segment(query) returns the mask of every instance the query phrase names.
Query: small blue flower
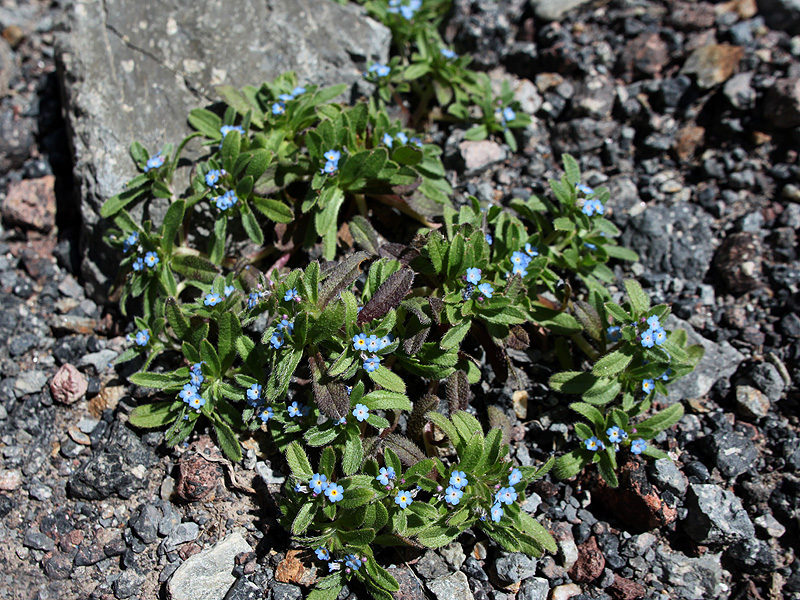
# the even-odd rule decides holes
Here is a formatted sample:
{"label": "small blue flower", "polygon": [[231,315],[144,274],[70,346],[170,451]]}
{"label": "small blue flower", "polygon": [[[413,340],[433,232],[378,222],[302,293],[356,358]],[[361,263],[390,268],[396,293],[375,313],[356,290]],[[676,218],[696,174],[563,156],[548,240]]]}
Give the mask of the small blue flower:
{"label": "small blue flower", "polygon": [[238,199],[233,190],[229,190],[222,195],[218,197],[212,198],[212,202],[214,202],[216,206],[219,210],[224,211],[233,206],[237,203]]}
{"label": "small blue flower", "polygon": [[383,143],[390,148],[391,148],[393,144],[393,140],[392,136],[388,133],[384,133],[382,140]]}
{"label": "small blue flower", "polygon": [[594,194],[595,193],[593,189],[587,185],[582,183],[578,183],[580,184],[576,184],[576,189],[584,194],[584,195],[589,196]]}
{"label": "small blue flower", "polygon": [[385,486],[389,485],[389,480],[395,480],[396,474],[392,466],[387,467],[382,467],[379,472],[379,474],[376,478],[378,482]]}
{"label": "small blue flower", "polygon": [[361,333],[356,335],[352,338],[353,344],[354,349],[358,351],[362,350],[366,350],[367,346],[367,337],[365,333]]}
{"label": "small blue flower", "polygon": [[206,399],[197,394],[193,395],[188,401],[188,405],[192,408],[198,410],[206,404]]}
{"label": "small blue flower", "polygon": [[210,293],[205,296],[204,301],[204,306],[214,306],[222,301],[219,293],[213,292],[215,293]]}
{"label": "small blue flower", "polygon": [[205,176],[205,181],[208,186],[211,187],[215,186],[222,176],[227,173],[223,170],[214,169],[209,171]]}
{"label": "small blue flower", "polygon": [[294,96],[291,94],[287,94],[283,93],[285,94],[279,94],[278,99],[284,102],[286,102],[290,101],[294,99]]}
{"label": "small blue flower", "polygon": [[652,348],[655,343],[653,334],[653,330],[648,330],[641,335],[641,345],[646,348]]}
{"label": "small blue flower", "polygon": [[671,368],[668,368],[660,377],[660,379],[664,381],[668,381],[669,377],[672,373],[672,372]]}
{"label": "small blue flower", "polygon": [[516,501],[518,496],[516,492],[513,487],[502,487],[497,493],[495,498],[497,503],[509,505]]}
{"label": "small blue flower", "polygon": [[148,330],[141,330],[136,333],[135,339],[135,343],[140,346],[146,346],[150,339],[150,335]]}
{"label": "small blue flower", "polygon": [[406,145],[408,142],[408,138],[407,136],[404,132],[400,131],[402,132],[398,132],[396,136],[396,140],[400,142],[401,144]]}
{"label": "small blue flower", "polygon": [[595,244],[588,242],[584,242],[584,246],[590,250],[596,250],[597,246]]}
{"label": "small blue flower", "polygon": [[144,261],[147,267],[154,268],[159,262],[159,258],[156,252],[150,251],[145,254]]}
{"label": "small blue flower", "polygon": [[285,293],[284,297],[284,301],[291,301],[296,299],[299,300],[300,298],[297,289],[293,288],[292,288]]}
{"label": "small blue flower", "polygon": [[341,152],[333,149],[324,152],[323,157],[327,160],[336,163],[340,160],[341,156]]}
{"label": "small blue flower", "polygon": [[512,121],[517,117],[514,111],[511,107],[507,107],[503,109],[502,116],[504,123]]}
{"label": "small blue flower", "polygon": [[289,416],[293,418],[295,417],[299,417],[303,416],[303,410],[304,406],[296,401],[293,401],[291,405],[287,409]]}
{"label": "small blue flower", "polygon": [[512,267],[520,267],[524,269],[529,265],[532,259],[528,254],[518,251],[512,253],[511,259]]}
{"label": "small blue flower", "polygon": [[590,199],[584,201],[582,208],[583,213],[588,216],[592,216],[595,214],[604,214],[604,207],[602,203],[598,200],[594,199]]}
{"label": "small blue flower", "polygon": [[645,440],[641,439],[635,439],[631,444],[631,452],[638,455],[645,451],[647,447]]}
{"label": "small blue flower", "polygon": [[463,496],[463,492],[461,489],[450,486],[445,491],[445,501],[452,505],[459,505],[460,500]]}
{"label": "small blue flower", "polygon": [[202,363],[197,363],[192,369],[190,375],[190,383],[194,386],[199,387],[203,383],[204,377],[200,365]]}
{"label": "small blue flower", "polygon": [[149,172],[150,170],[160,168],[165,162],[165,157],[161,155],[161,151],[156,154],[148,159],[144,168],[144,172]]}
{"label": "small blue flower", "polygon": [[658,330],[661,326],[658,315],[651,315],[646,321],[650,329]]}
{"label": "small blue flower", "polygon": [[190,384],[185,384],[183,388],[179,393],[179,397],[184,401],[187,402],[190,397],[198,393],[198,389],[194,385]]}
{"label": "small blue flower", "polygon": [[494,291],[494,288],[488,283],[485,283],[478,285],[478,290],[487,298],[491,298]]}
{"label": "small blue flower", "polygon": [[319,494],[326,490],[328,486],[327,478],[324,474],[320,474],[314,473],[309,483],[310,488],[314,493]]}
{"label": "small blue flower", "polygon": [[515,275],[519,275],[522,277],[524,277],[528,275],[527,271],[523,266],[519,265],[515,265],[512,269],[512,274]]}
{"label": "small blue flower", "polygon": [[137,257],[134,261],[132,265],[133,270],[138,272],[143,270],[145,265],[144,266],[144,261],[142,257]]}
{"label": "small blue flower", "polygon": [[379,356],[375,355],[367,358],[364,362],[363,365],[364,370],[370,373],[375,371],[379,368],[380,364],[380,360],[381,360]]}
{"label": "small blue flower", "polygon": [[530,243],[526,243],[525,247],[525,251],[529,256],[534,257],[539,255],[539,252],[537,248],[532,246]]}
{"label": "small blue flower", "polygon": [[457,471],[452,472],[449,482],[450,486],[460,489],[465,488],[469,482],[464,471]]}
{"label": "small blue flower", "polygon": [[355,555],[351,554],[345,556],[345,566],[355,571],[359,570],[359,569],[362,564],[362,560]]}
{"label": "small blue flower", "polygon": [[237,126],[223,125],[220,129],[220,133],[222,134],[223,140],[227,135],[227,134],[233,131],[237,131],[240,135],[244,135],[244,130],[242,126]]}
{"label": "small blue flower", "polygon": [[369,415],[369,411],[367,406],[359,403],[357,404],[352,412],[353,416],[360,422],[365,421]]}
{"label": "small blue flower", "polygon": [[617,443],[621,442],[623,438],[621,434],[624,433],[618,426],[611,426],[606,432],[608,439],[610,443]]}
{"label": "small blue flower", "polygon": [[227,297],[231,295],[235,290],[235,286],[231,285],[227,286],[227,284],[224,288],[224,295]]}
{"label": "small blue flower", "polygon": [[372,352],[377,352],[380,348],[380,340],[376,335],[372,334],[367,338],[367,351]]}
{"label": "small blue flower", "polygon": [[270,339],[270,343],[274,349],[279,349],[284,343],[285,339],[284,334],[280,331],[274,331]]}
{"label": "small blue flower", "polygon": [[491,246],[493,244],[493,240],[492,236],[488,233],[485,234],[485,239],[487,243],[487,244]]}
{"label": "small blue flower", "polygon": [[248,401],[253,405],[257,404],[259,403],[262,390],[262,386],[259,384],[254,384],[247,390],[246,394]]}
{"label": "small blue flower", "polygon": [[441,48],[440,50],[440,54],[445,58],[448,60],[456,59],[458,55],[453,51],[447,48]]}
{"label": "small blue flower", "polygon": [[400,507],[404,509],[412,503],[413,499],[412,495],[408,491],[398,490],[396,494],[395,501]]}
{"label": "small blue flower", "polygon": [[605,447],[602,441],[600,441],[597,437],[593,436],[583,441],[586,449],[593,451],[603,450]]}
{"label": "small blue flower", "polygon": [[337,425],[345,425],[346,423],[346,417],[342,417],[337,421]]}
{"label": "small blue flower", "polygon": [[326,561],[330,560],[330,555],[329,551],[325,548],[324,547],[320,547],[315,550],[316,555],[319,560]]}
{"label": "small blue flower", "polygon": [[285,113],[285,103],[283,102],[277,102],[272,104],[271,110],[273,115],[281,115]]}
{"label": "small blue flower", "polygon": [[653,334],[653,338],[656,345],[662,345],[666,341],[667,337],[665,330],[660,327],[658,329],[652,330]]}
{"label": "small blue flower", "polygon": [[466,269],[466,278],[468,282],[476,285],[480,282],[481,272],[479,268],[474,267]]}
{"label": "small blue flower", "polygon": [[325,496],[332,502],[337,502],[341,500],[343,496],[343,487],[332,482],[331,482],[325,490]]}
{"label": "small blue flower", "polygon": [[248,295],[247,306],[248,309],[252,309],[256,307],[260,299],[260,294],[256,292],[252,292]]}
{"label": "small blue flower", "polygon": [[265,423],[271,419],[274,415],[273,407],[267,407],[259,413],[259,418]]}
{"label": "small blue flower", "polygon": [[139,239],[139,235],[138,232],[133,232],[124,240],[123,245],[123,250],[126,254],[129,249],[137,244]]}
{"label": "small blue flower", "polygon": [[651,393],[654,389],[654,380],[652,379],[644,379],[642,382],[642,391],[646,394],[647,394]]}
{"label": "small blue flower", "polygon": [[394,337],[391,333],[387,333],[386,335],[381,338],[380,343],[381,341],[380,348],[381,349],[385,348],[388,346],[394,341]]}
{"label": "small blue flower", "polygon": [[368,73],[373,73],[379,77],[385,77],[389,75],[392,69],[389,66],[378,63],[375,63],[368,68]]}
{"label": "small blue flower", "polygon": [[320,173],[331,175],[335,173],[338,169],[338,163],[334,161],[327,161],[324,166]]}
{"label": "small blue flower", "polygon": [[423,145],[422,140],[416,137],[412,137],[411,139],[410,137],[410,142],[414,145],[421,148]]}
{"label": "small blue flower", "polygon": [[610,342],[615,343],[622,339],[621,327],[616,325],[608,326],[606,333],[606,340]]}
{"label": "small blue flower", "polygon": [[294,98],[305,93],[307,89],[301,86],[297,86],[292,90],[291,94]]}
{"label": "small blue flower", "polygon": [[500,522],[501,519],[504,513],[504,511],[501,505],[498,503],[493,505],[490,511],[492,521],[496,522]]}
{"label": "small blue flower", "polygon": [[293,323],[284,318],[280,322],[277,327],[277,329],[287,332],[292,335],[293,331]]}
{"label": "small blue flower", "polygon": [[514,468],[511,472],[509,476],[509,486],[513,486],[520,482],[522,478],[522,473],[518,468]]}
{"label": "small blue flower", "polygon": [[298,482],[294,484],[294,491],[298,493],[306,493],[308,490],[308,488]]}

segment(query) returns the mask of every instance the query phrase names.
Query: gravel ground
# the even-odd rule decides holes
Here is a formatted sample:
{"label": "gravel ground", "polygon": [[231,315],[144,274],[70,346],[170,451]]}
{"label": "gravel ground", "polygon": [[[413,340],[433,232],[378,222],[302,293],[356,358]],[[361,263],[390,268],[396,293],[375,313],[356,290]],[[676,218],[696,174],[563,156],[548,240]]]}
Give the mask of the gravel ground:
{"label": "gravel ground", "polygon": [[[544,21],[545,1],[458,1],[446,27],[447,40],[495,78],[513,77],[523,107],[537,118],[522,135],[516,155],[492,142],[469,150],[459,129],[437,129],[460,203],[470,194],[495,203],[544,191],[563,151],[579,157],[589,184],[611,187],[610,214],[643,260],[630,268],[657,301],[672,302],[675,315],[710,356],[698,373],[678,383],[667,401],[684,400],[687,416],[656,441],[676,459],[647,464],[635,458],[622,467],[620,490],[607,489],[589,472],[577,481],[540,480],[524,508],[551,528],[559,543],[559,555],[536,560],[505,552],[467,532],[458,543],[439,551],[387,553],[406,598],[523,600],[579,598],[730,599],[800,598],[798,394],[800,375],[797,232],[800,222],[800,188],[797,146],[800,139],[800,38],[779,29],[799,22],[781,2],[734,1],[723,3],[639,0],[594,3]],[[185,447],[166,449],[161,434],[132,431],[125,417],[143,396],[110,364],[124,348],[125,323],[112,309],[88,300],[78,279],[76,201],[52,42],[63,8],[59,3],[0,1],[0,192],[0,339],[0,430],[0,597],[9,599],[244,598],[300,599],[313,572],[288,549],[286,533],[274,522],[274,498],[283,480],[280,462],[273,468],[256,439],[246,442],[247,456],[240,466],[224,463],[208,436],[198,435]],[[564,402],[542,384],[555,366],[546,350],[514,352],[515,374],[504,387],[488,376],[474,391],[477,412],[492,404],[504,409],[515,424],[511,453],[520,464],[532,464],[575,443]],[[366,598],[354,588],[340,598]]]}

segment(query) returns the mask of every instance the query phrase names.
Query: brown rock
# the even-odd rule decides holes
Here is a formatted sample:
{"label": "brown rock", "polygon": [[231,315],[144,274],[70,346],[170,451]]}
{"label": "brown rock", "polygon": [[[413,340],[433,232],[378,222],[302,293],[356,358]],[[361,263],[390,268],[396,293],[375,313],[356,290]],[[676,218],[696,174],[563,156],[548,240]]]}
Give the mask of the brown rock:
{"label": "brown rock", "polygon": [[209,499],[223,475],[223,471],[219,464],[208,461],[198,454],[192,453],[186,453],[180,458],[176,492],[179,497],[190,502]]}
{"label": "brown rock", "polygon": [[674,521],[677,517],[677,510],[667,505],[660,497],[657,489],[649,483],[646,476],[644,463],[631,455],[626,462],[620,466],[619,475],[619,488],[611,488],[600,478],[593,494],[593,498],[604,509],[615,514],[624,515],[625,521],[631,531],[645,531],[655,528],[664,526]]}
{"label": "brown rock", "polygon": [[675,151],[678,157],[682,161],[687,161],[693,158],[698,148],[704,143],[705,129],[702,127],[694,125],[688,125],[678,130],[675,145]]}
{"label": "brown rock", "polygon": [[717,11],[721,13],[726,12],[736,12],[742,19],[746,20],[755,16],[758,11],[756,0],[730,0],[730,1],[717,6]]}
{"label": "brown rock", "polygon": [[28,179],[10,184],[2,209],[2,216],[11,224],[20,226],[26,229],[34,229],[46,233],[55,227],[55,213],[56,205],[54,187],[55,176],[49,175],[38,179]]}
{"label": "brown rock", "polygon": [[728,236],[717,251],[714,259],[714,263],[720,275],[730,292],[735,294],[744,293],[754,289],[760,285],[762,269],[761,241],[758,234],[749,232],[739,232]]}
{"label": "brown rock", "polygon": [[705,30],[714,26],[716,15],[713,5],[705,2],[681,2],[673,1],[671,4],[668,20],[678,28],[686,30],[695,29]]}
{"label": "brown rock", "polygon": [[84,537],[84,532],[77,529],[63,535],[59,541],[59,548],[66,553],[71,553],[76,551],[83,541]]}
{"label": "brown rock", "polygon": [[202,547],[194,543],[190,543],[185,545],[179,550],[179,554],[182,560],[186,560],[192,556],[202,551]]}
{"label": "brown rock", "polygon": [[408,567],[392,567],[387,570],[396,580],[400,589],[392,594],[396,600],[426,600],[426,596],[418,579]]}
{"label": "brown rock", "polygon": [[12,48],[16,48],[21,42],[24,39],[25,35],[23,31],[19,26],[15,25],[10,25],[3,29],[2,33],[2,37],[9,43]]}
{"label": "brown rock", "polygon": [[646,591],[645,587],[631,580],[627,579],[615,574],[613,583],[605,590],[617,600],[635,600],[644,597]]}
{"label": "brown rock", "polygon": [[578,547],[578,560],[569,571],[570,578],[577,583],[589,583],[601,576],[605,567],[605,559],[601,551],[598,547],[595,537],[593,536]]}
{"label": "brown rock", "polygon": [[57,371],[50,384],[51,394],[56,401],[66,404],[73,404],[83,397],[88,388],[88,382],[85,376],[75,367],[67,362]]}
{"label": "brown rock", "polygon": [[643,33],[627,43],[620,56],[620,62],[627,81],[631,81],[636,77],[640,76],[651,77],[660,74],[662,70],[669,60],[669,50],[667,44],[661,38],[658,33],[652,32],[650,33]]}
{"label": "brown rock", "polygon": [[277,566],[275,572],[275,579],[280,582],[285,583],[290,583],[305,586],[310,586],[315,584],[317,580],[317,567],[313,565],[308,568],[299,558],[303,551],[299,550],[289,550],[284,558]]}
{"label": "brown rock", "polygon": [[777,128],[790,129],[800,125],[800,78],[778,79],[769,90],[764,99],[763,110],[764,117]]}
{"label": "brown rock", "polygon": [[687,74],[692,74],[696,76],[698,86],[703,89],[709,89],[724,82],[732,75],[739,63],[744,53],[744,48],[727,44],[709,44],[695,50],[686,61],[680,72]]}

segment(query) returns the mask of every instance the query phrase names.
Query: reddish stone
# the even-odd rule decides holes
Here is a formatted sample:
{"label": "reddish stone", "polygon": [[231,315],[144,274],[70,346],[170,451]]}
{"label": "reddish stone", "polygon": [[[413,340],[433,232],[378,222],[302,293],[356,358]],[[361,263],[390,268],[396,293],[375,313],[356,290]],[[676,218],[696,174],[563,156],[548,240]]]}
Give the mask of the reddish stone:
{"label": "reddish stone", "polygon": [[191,502],[208,499],[215,489],[217,484],[223,476],[223,472],[219,464],[208,461],[198,454],[188,453],[182,456],[179,462],[179,470],[176,489],[178,496],[184,500]]}
{"label": "reddish stone", "polygon": [[202,549],[200,545],[194,543],[190,543],[182,546],[182,547],[179,551],[179,555],[182,560],[186,560],[192,556],[202,551]]}
{"label": "reddish stone", "polygon": [[569,571],[570,578],[577,583],[590,583],[602,575],[605,567],[605,559],[601,551],[598,547],[595,537],[593,536],[578,547],[578,560]]}
{"label": "reddish stone", "polygon": [[680,29],[696,29],[705,30],[713,27],[716,19],[716,12],[713,5],[703,2],[675,2],[671,5],[668,18],[670,22]]}
{"label": "reddish stone", "polygon": [[605,590],[617,600],[634,600],[645,597],[646,588],[640,584],[615,574],[613,583]]}
{"label": "reddish stone", "polygon": [[641,34],[629,42],[622,51],[620,58],[621,65],[627,81],[631,81],[636,77],[640,76],[651,77],[659,74],[670,59],[669,49],[666,43],[661,38],[658,33],[653,32]]}
{"label": "reddish stone", "polygon": [[56,401],[66,404],[72,404],[82,398],[88,389],[88,382],[85,376],[75,367],[67,362],[57,371],[50,384],[51,394]]}
{"label": "reddish stone", "polygon": [[83,541],[84,537],[84,532],[76,529],[68,533],[61,538],[59,542],[59,546],[62,551],[69,553],[76,551]]}
{"label": "reddish stone", "polygon": [[10,184],[2,209],[2,213],[5,220],[14,225],[18,225],[26,229],[33,229],[46,233],[53,229],[55,222],[56,201],[54,187],[55,178],[51,175],[36,179],[28,179]]}
{"label": "reddish stone", "polygon": [[726,81],[733,74],[745,51],[742,47],[725,44],[708,44],[695,50],[687,59],[681,71],[683,73],[696,75],[697,85],[702,89],[709,89]]}
{"label": "reddish stone", "polygon": [[677,519],[677,510],[667,505],[659,496],[658,490],[649,483],[646,476],[644,463],[631,455],[626,463],[621,465],[618,473],[619,488],[611,488],[600,477],[591,497],[604,509],[621,517],[630,531],[645,531],[667,525]]}

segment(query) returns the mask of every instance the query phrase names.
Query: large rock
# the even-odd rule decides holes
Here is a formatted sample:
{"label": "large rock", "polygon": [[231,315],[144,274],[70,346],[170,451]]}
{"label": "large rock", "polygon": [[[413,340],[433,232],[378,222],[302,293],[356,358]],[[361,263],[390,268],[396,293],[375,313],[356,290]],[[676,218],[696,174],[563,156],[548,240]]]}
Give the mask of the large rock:
{"label": "large rock", "polygon": [[368,63],[386,60],[390,39],[389,29],[365,17],[359,8],[312,0],[226,0],[203,0],[175,4],[146,0],[110,0],[103,2],[76,0],[68,13],[66,33],[60,35],[57,46],[59,69],[75,155],[75,175],[81,195],[83,274],[89,294],[101,301],[118,265],[118,256],[100,241],[105,225],[99,221],[99,209],[107,198],[123,190],[124,183],[137,174],[127,149],[134,140],[140,141],[153,153],[168,142],[178,144],[190,131],[185,119],[190,110],[218,100],[215,85],[256,86],[289,70],[297,71],[300,83],[325,85],[359,82]]}
{"label": "large rock", "polygon": [[241,553],[252,552],[252,548],[240,533],[232,533],[212,546],[189,558],[181,564],[172,576],[168,584],[168,592],[171,600],[223,600],[236,579],[232,573],[236,556]]}
{"label": "large rock", "polygon": [[711,484],[691,484],[687,495],[686,506],[689,511],[684,522],[685,530],[697,543],[705,545],[728,545],[736,541],[752,538],[755,534],[755,528],[741,502],[732,492]]}

